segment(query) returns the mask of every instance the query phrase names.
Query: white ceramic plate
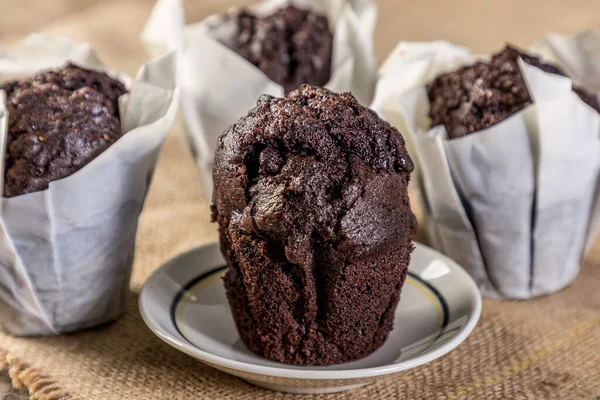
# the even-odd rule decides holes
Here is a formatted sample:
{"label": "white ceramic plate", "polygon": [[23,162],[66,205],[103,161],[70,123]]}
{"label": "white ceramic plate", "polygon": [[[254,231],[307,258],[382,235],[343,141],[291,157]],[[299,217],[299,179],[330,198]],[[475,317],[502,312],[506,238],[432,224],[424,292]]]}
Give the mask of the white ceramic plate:
{"label": "white ceramic plate", "polygon": [[396,312],[395,327],[384,345],[376,352],[362,360],[326,367],[302,367],[283,364],[267,360],[249,351],[239,338],[228,305],[221,277],[225,271],[225,265],[217,244],[212,244],[181,255],[167,263],[152,275],[142,289],[139,305],[142,317],[152,331],[170,345],[220,370],[234,375],[259,386],[279,391],[298,393],[331,393],[359,387],[387,375],[397,373],[429,362],[449,352],[463,342],[475,327],[481,313],[481,296],[475,284],[468,274],[453,261],[424,245],[416,244],[409,270],[409,274]]}

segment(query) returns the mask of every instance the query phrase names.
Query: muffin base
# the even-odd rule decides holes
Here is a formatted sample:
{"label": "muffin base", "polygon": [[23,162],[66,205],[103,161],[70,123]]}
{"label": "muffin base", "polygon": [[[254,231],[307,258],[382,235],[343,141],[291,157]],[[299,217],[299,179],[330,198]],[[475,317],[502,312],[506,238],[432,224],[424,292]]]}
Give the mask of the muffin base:
{"label": "muffin base", "polygon": [[373,254],[369,254],[355,259],[345,259],[332,248],[317,249],[313,253],[313,262],[307,265],[294,265],[286,261],[281,253],[265,242],[246,235],[238,236],[232,241],[221,232],[221,247],[229,266],[224,282],[228,299],[237,329],[242,340],[250,350],[268,359],[288,364],[303,365],[332,365],[359,359],[367,356],[382,346],[393,327],[395,312],[406,277],[413,245],[409,243],[396,243]]}

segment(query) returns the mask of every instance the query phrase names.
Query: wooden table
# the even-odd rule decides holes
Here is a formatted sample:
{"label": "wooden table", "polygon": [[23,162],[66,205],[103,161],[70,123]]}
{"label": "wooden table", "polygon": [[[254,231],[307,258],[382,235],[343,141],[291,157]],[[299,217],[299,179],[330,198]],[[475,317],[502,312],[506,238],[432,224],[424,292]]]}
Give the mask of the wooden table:
{"label": "wooden table", "polygon": [[[379,23],[376,32],[376,53],[380,62],[399,40],[427,40],[444,39],[468,46],[479,52],[488,52],[499,48],[507,41],[524,47],[548,32],[574,33],[589,28],[600,31],[600,11],[597,0],[575,0],[568,2],[557,0],[505,0],[501,2],[489,0],[456,0],[452,2],[441,2],[437,0],[379,0],[378,4],[380,9]],[[138,40],[138,35],[143,27],[153,5],[154,0],[55,0],[51,1],[33,0],[0,0],[0,46],[7,47],[17,42],[31,32],[40,31],[91,42],[105,62],[115,68],[133,75],[147,57]],[[209,14],[222,11],[231,6],[249,4],[248,0],[186,0],[189,20],[197,20]],[[0,398],[9,400],[24,399],[27,395],[11,387],[6,371],[0,371]]]}

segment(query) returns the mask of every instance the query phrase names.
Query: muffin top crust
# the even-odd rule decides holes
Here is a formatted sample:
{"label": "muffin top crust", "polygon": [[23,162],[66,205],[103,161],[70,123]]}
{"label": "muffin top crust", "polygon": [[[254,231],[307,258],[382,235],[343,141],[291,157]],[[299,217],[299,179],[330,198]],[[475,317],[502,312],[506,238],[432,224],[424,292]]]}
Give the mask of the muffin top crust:
{"label": "muffin top crust", "polygon": [[124,85],[105,74],[70,64],[63,68],[55,71],[43,72],[31,78],[16,80],[0,85],[0,90],[4,90],[7,96],[8,122],[8,134],[5,170],[4,197],[10,197],[47,189],[50,182],[67,177],[83,167],[121,137],[118,102],[118,98],[126,92]]}
{"label": "muffin top crust", "polygon": [[[432,126],[444,125],[450,138],[458,138],[498,123],[531,104],[532,100],[518,64],[518,59],[522,58],[524,62],[539,68],[549,73],[566,76],[562,70],[551,64],[542,62],[539,58],[528,54],[512,46],[506,46],[503,50],[493,55],[489,61],[461,67],[455,71],[440,75],[426,86],[430,105],[429,115],[432,121]],[[573,90],[586,103],[600,112],[600,106],[596,97],[583,88],[574,86]]]}
{"label": "muffin top crust", "polygon": [[303,83],[324,86],[330,78],[333,36],[332,36],[327,18],[310,11],[291,6],[287,6],[278,10],[273,14],[263,17],[257,16],[247,11],[242,11],[233,15],[236,29],[232,42],[228,44],[233,50],[257,67],[271,79],[284,87],[285,93],[293,90]]}
{"label": "muffin top crust", "polygon": [[269,243],[283,244],[283,257],[295,264],[311,246],[318,244],[329,245],[337,251],[349,251],[357,257],[404,237],[409,243],[416,228],[416,221],[408,202],[407,189],[413,164],[400,133],[371,110],[361,106],[350,93],[337,94],[311,85],[303,86],[280,99],[264,95],[259,100],[257,106],[220,136],[213,169],[214,195],[213,217],[225,228],[260,237]]}

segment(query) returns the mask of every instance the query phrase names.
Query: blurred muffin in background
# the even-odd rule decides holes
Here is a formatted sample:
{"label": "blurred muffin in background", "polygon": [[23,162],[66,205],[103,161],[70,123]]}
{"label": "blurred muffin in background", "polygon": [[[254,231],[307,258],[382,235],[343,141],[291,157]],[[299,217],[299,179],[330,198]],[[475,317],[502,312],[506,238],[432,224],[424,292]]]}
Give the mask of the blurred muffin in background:
{"label": "blurred muffin in background", "polygon": [[4,196],[9,197],[47,189],[50,182],[64,178],[76,172],[100,154],[122,136],[119,115],[118,98],[127,92],[123,84],[103,73],[89,70],[70,64],[60,70],[43,72],[31,78],[12,81],[0,85],[0,90],[7,92],[7,105],[9,118],[4,189]]}
{"label": "blurred muffin in background", "polygon": [[[452,72],[440,75],[426,86],[430,103],[429,115],[432,121],[432,126],[444,125],[450,138],[458,138],[491,126],[498,123],[531,104],[532,100],[518,64],[519,57],[526,63],[539,68],[546,72],[563,76],[567,76],[559,67],[543,62],[538,58],[507,44],[503,50],[493,55],[489,61],[476,63],[472,65],[464,66]],[[597,98],[585,89],[574,85],[572,90],[586,103],[600,112],[600,105]]]}
{"label": "blurred muffin in background", "polygon": [[235,22],[235,35],[227,44],[236,52],[257,67],[273,81],[282,85],[286,93],[295,89],[302,83],[307,83],[323,87],[330,80],[333,36],[331,32],[327,18],[310,11],[297,8],[291,5],[278,10],[273,14],[263,17],[257,16],[245,10],[235,13],[231,17]]}

